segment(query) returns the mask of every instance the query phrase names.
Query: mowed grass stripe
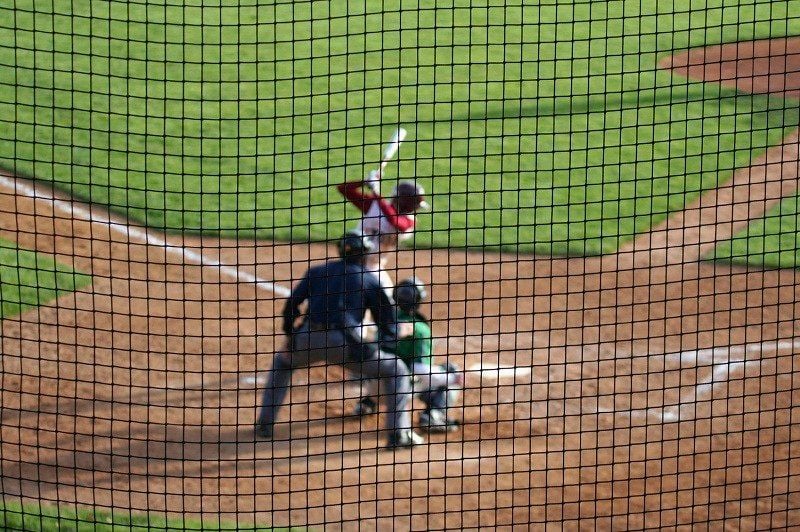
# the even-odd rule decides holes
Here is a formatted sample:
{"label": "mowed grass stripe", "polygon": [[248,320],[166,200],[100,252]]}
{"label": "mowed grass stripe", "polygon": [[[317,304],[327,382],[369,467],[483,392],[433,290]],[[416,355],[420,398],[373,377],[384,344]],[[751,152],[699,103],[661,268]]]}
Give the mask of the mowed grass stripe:
{"label": "mowed grass stripe", "polygon": [[594,2],[533,6],[495,1],[482,5],[387,1],[362,3],[250,2],[212,7],[209,2],[102,2],[38,3],[22,0],[0,11],[0,164],[18,173],[49,180],[82,199],[104,205],[151,226],[173,230],[288,239],[323,239],[336,236],[356,213],[341,200],[331,185],[360,176],[380,158],[380,145],[399,123],[411,133],[389,175],[414,176],[432,193],[434,214],[420,216],[416,245],[498,247],[545,253],[595,254],[609,252],[724,180],[800,123],[795,106],[690,82],[657,69],[659,57],[692,46],[800,33],[800,1],[756,5],[746,2],[709,3],[699,10],[688,1]]}
{"label": "mowed grass stripe", "polygon": [[58,530],[63,531],[119,532],[124,531],[139,532],[202,530],[210,531],[235,530],[257,532],[271,532],[303,530],[299,528],[272,528],[228,522],[221,520],[199,520],[167,518],[160,515],[136,512],[111,512],[90,508],[77,508],[66,505],[54,506],[31,504],[21,504],[17,502],[7,501],[0,503],[0,526],[3,530],[48,531]]}
{"label": "mowed grass stripe", "polygon": [[773,268],[797,268],[800,263],[800,247],[798,240],[800,213],[800,197],[796,194],[785,199],[758,219],[751,222],[747,228],[726,241],[718,244],[709,258],[727,261],[735,264]]}
{"label": "mowed grass stripe", "polygon": [[89,275],[79,273],[47,256],[31,251],[19,248],[12,242],[0,240],[0,319],[13,316],[29,308],[47,303],[65,294],[89,285],[92,279]]}

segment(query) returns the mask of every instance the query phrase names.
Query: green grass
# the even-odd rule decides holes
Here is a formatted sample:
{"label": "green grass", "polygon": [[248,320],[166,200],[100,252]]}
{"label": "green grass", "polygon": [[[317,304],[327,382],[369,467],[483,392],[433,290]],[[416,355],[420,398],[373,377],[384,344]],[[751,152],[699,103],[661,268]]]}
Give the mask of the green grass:
{"label": "green grass", "polygon": [[75,195],[159,228],[287,239],[322,239],[339,234],[356,211],[344,205],[331,185],[360,175],[379,158],[381,144],[399,123],[411,133],[390,173],[416,177],[433,194],[433,215],[421,215],[416,245],[500,247],[547,253],[608,253],[730,175],[800,122],[796,106],[690,82],[657,69],[657,60],[673,51],[701,45],[800,33],[800,1],[710,1],[700,8],[698,2],[645,0],[522,5],[522,1],[452,2],[389,0],[358,2],[226,2],[161,0],[152,2],[15,0],[13,8],[0,8],[0,164],[16,172],[51,181]]}
{"label": "green grass", "polygon": [[135,532],[193,530],[219,531],[247,530],[255,532],[259,531],[288,530],[259,527],[248,527],[232,523],[192,520],[168,519],[154,514],[118,512],[113,513],[94,509],[76,509],[63,505],[58,507],[29,504],[24,505],[14,502],[0,503],[0,529],[5,530],[43,531],[110,532],[119,532],[128,530]]}
{"label": "green grass", "polygon": [[14,244],[0,239],[0,319],[15,315],[28,308],[46,303],[60,296],[90,284],[91,276],[76,272],[45,255],[19,248]]}
{"label": "green grass", "polygon": [[718,244],[709,258],[731,262],[735,264],[775,268],[797,268],[800,263],[800,247],[798,240],[798,231],[800,231],[800,197],[795,195],[785,199],[761,218],[750,223],[748,227],[729,240]]}

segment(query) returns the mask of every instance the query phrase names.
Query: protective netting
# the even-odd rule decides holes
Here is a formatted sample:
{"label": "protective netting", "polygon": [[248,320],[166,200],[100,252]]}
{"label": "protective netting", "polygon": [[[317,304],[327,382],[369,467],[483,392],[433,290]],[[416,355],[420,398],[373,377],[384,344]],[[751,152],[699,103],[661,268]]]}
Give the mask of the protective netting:
{"label": "protective netting", "polygon": [[391,0],[354,2],[2,0],[0,15],[0,529],[229,529],[282,527],[391,529],[498,528],[635,529],[692,526],[741,530],[800,527],[798,282],[798,176],[800,172],[800,1],[452,2]]}

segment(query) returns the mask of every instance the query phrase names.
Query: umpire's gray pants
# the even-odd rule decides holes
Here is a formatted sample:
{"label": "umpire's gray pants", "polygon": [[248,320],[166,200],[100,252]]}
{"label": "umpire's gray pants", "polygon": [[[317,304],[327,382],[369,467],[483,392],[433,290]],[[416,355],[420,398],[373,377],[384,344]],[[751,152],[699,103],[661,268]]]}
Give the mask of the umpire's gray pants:
{"label": "umpire's gray pants", "polygon": [[410,409],[412,396],[410,373],[404,362],[392,354],[377,351],[373,358],[360,362],[347,361],[348,347],[342,330],[328,330],[313,327],[303,324],[293,335],[289,350],[276,352],[263,396],[262,407],[258,422],[261,426],[270,427],[274,424],[278,409],[283,403],[291,383],[291,375],[294,370],[324,361],[328,363],[342,365],[350,371],[367,379],[380,379],[388,409],[386,428],[390,430],[407,429],[411,427]]}

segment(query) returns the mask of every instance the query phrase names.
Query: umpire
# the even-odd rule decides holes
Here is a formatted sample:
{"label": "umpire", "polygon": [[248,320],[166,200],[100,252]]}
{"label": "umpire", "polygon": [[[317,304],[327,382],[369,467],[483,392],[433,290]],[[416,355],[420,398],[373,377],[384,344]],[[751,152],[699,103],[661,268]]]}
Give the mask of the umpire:
{"label": "umpire", "polygon": [[[339,243],[340,260],[333,260],[308,270],[286,301],[283,313],[283,331],[288,336],[287,348],[275,353],[263,398],[263,404],[258,421],[257,434],[264,439],[272,438],[276,414],[288,391],[293,370],[323,361],[341,365],[364,378],[380,380],[388,408],[386,427],[389,431],[388,448],[404,447],[423,442],[422,438],[411,430],[411,412],[412,390],[410,372],[406,365],[394,355],[380,349],[381,345],[391,348],[397,337],[397,322],[396,309],[380,285],[378,278],[364,268],[366,255],[374,250],[371,241],[356,232],[347,232]],[[380,330],[381,344],[362,340],[361,325],[368,308]],[[296,319],[301,316],[300,306],[307,300],[308,304],[303,322],[294,329]]]}

